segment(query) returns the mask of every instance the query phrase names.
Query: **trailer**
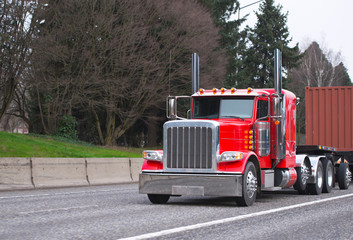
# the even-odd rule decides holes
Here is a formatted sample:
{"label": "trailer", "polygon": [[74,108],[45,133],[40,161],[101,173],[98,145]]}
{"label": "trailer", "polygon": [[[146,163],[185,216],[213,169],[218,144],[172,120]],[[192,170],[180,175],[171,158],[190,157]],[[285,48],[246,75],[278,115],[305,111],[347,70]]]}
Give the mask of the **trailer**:
{"label": "trailer", "polygon": [[[347,167],[349,171],[348,176],[353,170],[353,86],[332,86],[328,87],[305,87],[305,94],[306,134],[306,145],[317,145],[332,146],[333,161],[335,165],[336,173],[340,172],[338,169],[341,163],[344,163],[341,172],[344,172]],[[336,177],[337,181],[344,179],[342,178]],[[339,187],[344,189],[342,183]]]}
{"label": "trailer", "polygon": [[[350,151],[346,152],[338,151],[334,148],[318,145],[296,146],[296,107],[300,100],[290,91],[282,89],[281,68],[281,51],[275,50],[275,85],[273,89],[238,89],[234,88],[228,89],[223,88],[206,90],[199,87],[198,78],[198,56],[193,54],[193,96],[169,96],[167,100],[167,116],[170,120],[163,125],[163,150],[148,150],[143,153],[144,161],[139,179],[139,193],[148,195],[150,202],[158,204],[166,203],[171,196],[193,195],[198,196],[222,196],[233,197],[238,205],[250,206],[255,202],[257,194],[263,191],[275,191],[292,187],[297,190],[299,194],[314,194],[329,193],[335,185],[336,179],[341,189],[347,189],[352,179],[351,169],[349,167]],[[186,98],[191,100],[191,107],[187,118],[181,118],[178,114],[178,101]]]}

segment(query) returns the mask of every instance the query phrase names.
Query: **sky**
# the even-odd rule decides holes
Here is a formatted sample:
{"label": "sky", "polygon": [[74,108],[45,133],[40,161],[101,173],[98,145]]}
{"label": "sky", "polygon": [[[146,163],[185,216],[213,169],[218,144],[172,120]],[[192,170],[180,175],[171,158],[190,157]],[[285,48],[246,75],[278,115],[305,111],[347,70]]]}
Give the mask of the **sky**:
{"label": "sky", "polygon": [[[299,48],[303,51],[309,46],[311,42],[315,41],[319,43],[321,49],[325,51],[330,50],[336,57],[340,52],[340,59],[348,70],[349,76],[353,82],[353,11],[353,0],[274,0],[276,5],[283,5],[282,13],[288,13],[287,24],[292,41],[292,46],[299,42]],[[241,9],[239,17],[243,17],[249,13],[248,19],[244,24],[252,27],[256,22],[256,16],[254,12],[259,10],[260,3]],[[242,7],[258,1],[257,0],[239,0],[240,7]]]}

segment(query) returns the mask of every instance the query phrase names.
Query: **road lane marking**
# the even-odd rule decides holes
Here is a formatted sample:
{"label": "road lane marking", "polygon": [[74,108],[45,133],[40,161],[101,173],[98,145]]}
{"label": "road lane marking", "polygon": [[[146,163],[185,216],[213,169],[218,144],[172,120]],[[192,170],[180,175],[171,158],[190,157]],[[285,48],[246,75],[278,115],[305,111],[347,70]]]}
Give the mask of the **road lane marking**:
{"label": "road lane marking", "polygon": [[140,235],[135,236],[127,238],[121,238],[117,240],[136,240],[154,238],[172,234],[188,231],[211,226],[221,224],[228,223],[236,221],[269,214],[290,210],[292,209],[304,207],[326,202],[340,199],[344,198],[353,197],[353,193],[344,195],[323,199],[317,200],[311,202],[307,202],[274,209],[267,210],[259,212],[233,217],[221,219],[213,221],[202,223],[186,226],[170,229],[159,231],[157,232]]}
{"label": "road lane marking", "polygon": [[131,192],[131,190],[136,190],[137,192],[137,189],[133,188],[135,189],[126,189],[118,190],[120,189],[114,190],[103,190],[85,191],[71,192],[55,193],[41,194],[23,195],[8,196],[4,197],[0,197],[0,201],[2,199],[8,199],[25,198],[40,197],[51,196],[58,195],[56,196],[65,195],[84,194],[90,193],[89,194],[93,193],[108,192]]}
{"label": "road lane marking", "polygon": [[98,205],[90,205],[86,206],[80,206],[64,208],[51,209],[41,210],[31,211],[25,212],[21,212],[17,214],[24,215],[32,214],[43,213],[48,213],[60,211],[66,211],[79,209],[83,209],[95,207],[98,207]]}

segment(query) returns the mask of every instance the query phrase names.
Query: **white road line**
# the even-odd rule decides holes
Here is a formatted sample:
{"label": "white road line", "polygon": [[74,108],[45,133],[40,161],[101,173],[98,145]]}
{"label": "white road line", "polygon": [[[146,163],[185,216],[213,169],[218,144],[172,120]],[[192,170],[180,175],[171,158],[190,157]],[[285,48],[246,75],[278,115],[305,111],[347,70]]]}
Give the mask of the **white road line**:
{"label": "white road line", "polygon": [[98,205],[90,205],[86,206],[80,206],[65,208],[49,209],[43,210],[31,211],[25,212],[21,212],[18,214],[23,215],[33,214],[42,213],[47,213],[61,211],[66,211],[80,209],[90,208],[94,207],[98,207]]}
{"label": "white road line", "polygon": [[81,194],[105,192],[131,192],[131,190],[139,190],[136,188],[133,189],[129,189],[115,190],[103,190],[85,191],[71,192],[55,193],[41,194],[23,195],[12,196],[0,197],[0,201],[2,199],[7,199],[24,198],[41,197],[59,195],[68,195]]}
{"label": "white road line", "polygon": [[211,226],[221,224],[227,223],[259,216],[267,215],[268,214],[275,213],[292,209],[297,208],[304,207],[312,205],[326,202],[344,198],[353,197],[353,193],[349,194],[335,197],[318,200],[315,201],[298,204],[268,210],[239,216],[221,219],[213,221],[202,223],[186,226],[170,229],[165,230],[157,232],[145,234],[127,238],[122,238],[117,240],[136,240],[154,238],[163,236],[197,229]]}

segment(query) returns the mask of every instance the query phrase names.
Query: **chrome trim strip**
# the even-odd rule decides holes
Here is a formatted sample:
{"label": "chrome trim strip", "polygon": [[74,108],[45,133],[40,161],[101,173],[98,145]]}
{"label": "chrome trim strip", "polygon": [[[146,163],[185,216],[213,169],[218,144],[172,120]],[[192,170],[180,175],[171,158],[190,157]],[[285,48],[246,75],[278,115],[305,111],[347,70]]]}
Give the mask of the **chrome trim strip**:
{"label": "chrome trim strip", "polygon": [[141,173],[139,176],[139,193],[148,194],[184,195],[213,196],[242,196],[242,175],[226,175],[204,174],[169,174],[147,173]]}

